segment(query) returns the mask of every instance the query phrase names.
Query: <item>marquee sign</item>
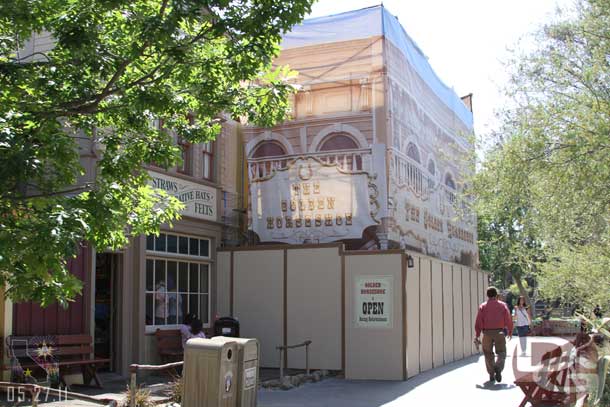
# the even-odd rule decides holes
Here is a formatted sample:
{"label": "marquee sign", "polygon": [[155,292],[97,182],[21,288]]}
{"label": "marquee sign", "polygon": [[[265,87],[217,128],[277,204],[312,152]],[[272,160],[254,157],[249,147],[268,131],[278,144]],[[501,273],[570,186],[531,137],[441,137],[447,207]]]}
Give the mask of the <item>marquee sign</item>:
{"label": "marquee sign", "polygon": [[393,276],[357,276],[355,282],[355,326],[361,328],[391,328],[393,325],[393,294],[392,290],[393,284]]}
{"label": "marquee sign", "polygon": [[160,189],[180,200],[185,206],[182,215],[211,221],[218,221],[217,212],[216,189],[208,186],[188,181],[165,174],[152,171],[147,171],[151,179],[150,184],[152,187]]}
{"label": "marquee sign", "polygon": [[364,229],[378,223],[374,217],[379,208],[376,199],[377,192],[369,174],[365,172],[341,172],[337,166],[323,164],[310,157],[296,159],[288,168],[276,170],[273,176],[251,184],[250,189],[251,204],[250,215],[251,229],[256,232],[262,241],[271,241],[297,244],[306,242],[315,243],[331,242],[341,239],[360,238]]}

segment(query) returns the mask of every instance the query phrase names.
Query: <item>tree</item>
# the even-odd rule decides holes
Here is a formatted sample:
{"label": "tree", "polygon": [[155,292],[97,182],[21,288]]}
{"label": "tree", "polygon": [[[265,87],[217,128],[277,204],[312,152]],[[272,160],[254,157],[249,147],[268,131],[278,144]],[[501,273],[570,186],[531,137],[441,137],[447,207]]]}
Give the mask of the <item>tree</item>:
{"label": "tree", "polygon": [[[610,285],[607,279],[610,250],[610,58],[610,0],[581,0],[570,10],[560,15],[560,20],[544,27],[536,36],[538,47],[528,54],[516,56],[510,64],[514,68],[509,93],[516,105],[503,113],[500,136],[496,136],[497,145],[490,151],[477,176],[478,211],[489,219],[501,218],[533,238],[538,242],[543,255],[530,258],[526,264],[541,270],[540,289],[546,297],[589,305],[589,299],[603,292],[606,298]],[[507,250],[506,257],[527,253],[518,246]]]}
{"label": "tree", "polygon": [[[223,114],[268,126],[284,119],[288,107],[286,98],[294,89],[287,81],[291,73],[286,68],[271,69],[272,58],[277,55],[280,36],[309,12],[312,0],[237,1],[181,0],[13,0],[0,2],[0,285],[6,285],[13,301],[34,300],[45,305],[57,301],[65,305],[80,291],[81,283],[66,270],[66,260],[74,256],[79,242],[87,241],[98,248],[121,248],[132,236],[157,232],[161,223],[170,223],[179,217],[180,203],[147,185],[148,177],[141,165],[152,162],[165,168],[175,165],[181,157],[168,132],[151,127],[151,120],[162,117],[165,128],[172,129],[182,138],[193,143],[211,140],[218,134]],[[77,184],[83,170],[79,164],[78,138],[94,139],[105,150],[98,163],[95,183]],[[53,49],[44,55],[24,55],[15,53],[33,33],[50,32],[55,41]]]}

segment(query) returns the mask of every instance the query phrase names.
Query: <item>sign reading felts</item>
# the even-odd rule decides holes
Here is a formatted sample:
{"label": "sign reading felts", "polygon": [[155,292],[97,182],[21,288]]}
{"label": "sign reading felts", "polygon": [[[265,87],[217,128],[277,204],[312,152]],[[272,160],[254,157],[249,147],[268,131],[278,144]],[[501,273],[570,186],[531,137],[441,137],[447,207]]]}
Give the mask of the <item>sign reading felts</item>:
{"label": "sign reading felts", "polygon": [[392,313],[393,315],[393,294],[392,290],[393,284],[393,276],[357,276],[355,282],[355,307],[356,327],[367,328],[392,328],[393,324]]}

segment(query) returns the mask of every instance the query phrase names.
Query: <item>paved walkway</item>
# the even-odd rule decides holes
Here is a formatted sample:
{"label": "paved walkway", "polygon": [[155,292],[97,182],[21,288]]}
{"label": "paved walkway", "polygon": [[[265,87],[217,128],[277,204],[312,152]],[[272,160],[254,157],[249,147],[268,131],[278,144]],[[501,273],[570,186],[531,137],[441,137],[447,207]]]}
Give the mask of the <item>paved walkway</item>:
{"label": "paved walkway", "polygon": [[[519,339],[515,338],[507,346],[508,353],[502,382],[489,386],[483,355],[478,355],[422,373],[404,382],[364,381],[351,381],[333,378],[317,383],[313,383],[288,391],[262,389],[259,393],[258,407],[382,407],[443,406],[458,406],[467,405],[471,407],[494,405],[494,407],[517,407],[523,398],[522,391],[513,384],[515,378],[512,365],[513,355]],[[518,357],[516,360],[520,370],[527,370],[532,361],[530,357]],[[527,341],[562,343],[566,342],[558,338],[537,338],[529,337]]]}

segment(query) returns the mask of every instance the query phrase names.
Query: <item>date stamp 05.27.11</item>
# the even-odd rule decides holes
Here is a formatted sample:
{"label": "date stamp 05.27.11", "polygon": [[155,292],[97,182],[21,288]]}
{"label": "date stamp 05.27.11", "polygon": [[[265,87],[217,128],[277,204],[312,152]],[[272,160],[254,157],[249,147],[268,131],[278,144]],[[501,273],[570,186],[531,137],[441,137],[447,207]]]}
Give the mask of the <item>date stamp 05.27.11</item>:
{"label": "date stamp 05.27.11", "polygon": [[[28,385],[16,385],[0,388],[0,405],[5,406],[30,405],[35,405],[39,403],[50,402],[59,402],[68,400],[68,391],[67,387],[61,385],[57,388],[51,388]],[[22,404],[30,402],[32,404]]]}

